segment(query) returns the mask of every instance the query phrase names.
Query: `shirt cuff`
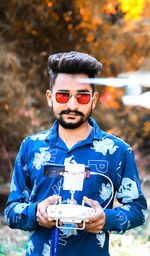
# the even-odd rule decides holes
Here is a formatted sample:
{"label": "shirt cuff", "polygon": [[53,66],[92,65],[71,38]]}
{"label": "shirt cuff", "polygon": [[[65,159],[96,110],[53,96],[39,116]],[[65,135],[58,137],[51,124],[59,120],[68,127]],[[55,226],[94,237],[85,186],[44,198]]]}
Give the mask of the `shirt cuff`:
{"label": "shirt cuff", "polygon": [[37,203],[33,203],[28,206],[28,216],[30,216],[30,221],[33,222],[34,225],[38,225],[37,219],[36,216],[36,212],[37,204],[40,202],[35,202]]}
{"label": "shirt cuff", "polygon": [[113,229],[115,225],[116,215],[114,211],[115,210],[110,209],[106,209],[104,210],[106,217],[106,221],[104,226],[102,230],[106,231],[113,230]]}

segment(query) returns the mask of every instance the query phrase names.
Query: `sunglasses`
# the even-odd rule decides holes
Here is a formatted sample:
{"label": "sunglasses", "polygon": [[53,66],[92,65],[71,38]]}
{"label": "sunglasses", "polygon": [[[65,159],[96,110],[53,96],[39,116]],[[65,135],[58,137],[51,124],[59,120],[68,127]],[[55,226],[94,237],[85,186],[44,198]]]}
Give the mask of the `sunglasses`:
{"label": "sunglasses", "polygon": [[56,92],[55,93],[55,98],[58,104],[59,103],[67,103],[70,99],[73,96],[74,96],[79,104],[87,104],[91,101],[90,100],[94,98],[93,96],[92,98],[92,94],[88,92],[77,92],[77,93],[73,95],[69,93],[70,92],[58,91]]}

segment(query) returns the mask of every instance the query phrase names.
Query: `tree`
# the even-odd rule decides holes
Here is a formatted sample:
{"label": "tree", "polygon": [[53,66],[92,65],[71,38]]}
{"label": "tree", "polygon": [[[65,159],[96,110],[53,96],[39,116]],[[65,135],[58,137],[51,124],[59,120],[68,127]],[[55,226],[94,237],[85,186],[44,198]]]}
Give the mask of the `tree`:
{"label": "tree", "polygon": [[[109,0],[104,0],[100,1],[96,0],[52,0],[54,1],[44,0],[37,1],[31,0],[11,0],[9,1],[0,1],[0,15],[1,19],[0,28],[1,42],[0,53],[1,67],[0,86],[0,110],[2,122],[0,124],[0,153],[1,174],[1,179],[7,181],[10,174],[19,145],[24,137],[40,130],[47,129],[53,120],[52,113],[48,110],[44,96],[45,91],[48,87],[47,58],[51,53],[74,50],[87,52],[100,60],[103,64],[102,76],[115,76],[122,72],[133,71],[139,69],[149,69],[149,65],[148,55],[150,51],[150,47],[148,35],[149,28],[148,9],[148,0],[143,1],[142,13],[138,14],[141,20],[135,20],[131,19],[131,10],[135,9],[137,1]],[[103,88],[102,88],[99,92],[104,94],[105,103],[101,103],[101,98],[97,109],[94,114],[101,127],[123,138],[133,145],[135,144],[135,137],[138,145],[142,148],[149,133],[149,115],[148,111],[135,108],[126,108],[122,105],[121,100],[122,90],[114,90],[107,88],[105,93]],[[106,97],[110,97],[108,106],[107,102]],[[125,2],[128,3],[128,9],[125,8]]]}

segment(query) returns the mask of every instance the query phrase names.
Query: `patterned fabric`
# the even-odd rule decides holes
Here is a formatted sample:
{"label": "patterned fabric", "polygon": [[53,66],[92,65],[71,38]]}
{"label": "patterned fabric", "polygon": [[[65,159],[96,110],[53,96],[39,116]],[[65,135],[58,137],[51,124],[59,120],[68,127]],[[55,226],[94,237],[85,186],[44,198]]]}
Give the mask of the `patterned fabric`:
{"label": "patterned fabric", "polygon": [[103,174],[103,176],[97,175],[91,175],[89,179],[84,180],[83,191],[79,191],[75,192],[75,198],[78,204],[82,204],[83,195],[99,202],[102,207],[106,205],[110,199],[112,194],[112,188],[110,183],[106,176],[113,182],[116,195],[119,202],[123,204],[123,207],[117,207],[112,210],[113,202],[112,200],[105,210],[106,218],[106,222],[104,227],[99,234],[95,234],[71,229],[61,229],[58,244],[57,256],[84,256],[82,255],[91,256],[108,256],[109,233],[123,233],[128,229],[144,224],[147,214],[147,207],[145,199],[141,191],[138,175],[133,153],[131,147],[120,139],[102,131],[93,119],[89,117],[89,123],[93,128],[87,139],[79,142],[70,149],[68,149],[57,133],[58,124],[55,122],[51,129],[26,138],[21,145],[16,161],[10,189],[11,192],[5,208],[5,220],[11,228],[18,228],[23,230],[30,231],[30,238],[27,251],[25,256],[50,256],[52,239],[52,230],[38,225],[35,214],[36,206],[38,202],[45,199],[51,195],[61,195],[64,202],[67,202],[70,198],[70,192],[62,190],[63,178],[50,178],[44,177],[44,166],[50,163],[59,164],[72,163],[84,164],[90,166],[91,171]]}

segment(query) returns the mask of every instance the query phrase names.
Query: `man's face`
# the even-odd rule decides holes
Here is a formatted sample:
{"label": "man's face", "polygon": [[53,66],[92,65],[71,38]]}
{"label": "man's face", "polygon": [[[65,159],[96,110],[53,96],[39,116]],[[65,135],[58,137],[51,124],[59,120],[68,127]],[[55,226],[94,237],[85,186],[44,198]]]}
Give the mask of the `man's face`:
{"label": "man's face", "polygon": [[[88,76],[84,74],[75,74],[75,75],[60,73],[57,77],[55,81],[55,83],[53,87],[52,92],[48,90],[47,93],[47,98],[49,106],[52,106],[54,114],[60,125],[66,129],[74,129],[79,127],[87,120],[96,104],[97,98],[98,96],[96,91],[93,96],[92,93],[92,89],[90,85],[88,84],[84,84],[77,82],[81,78],[88,78]],[[86,104],[82,104],[78,102],[77,97],[82,97],[84,95],[79,95],[77,96],[77,93],[83,93],[87,94],[91,93],[88,95],[90,99],[88,103]],[[61,96],[60,91],[64,97],[66,92],[70,94],[68,101],[63,103],[59,102],[59,99],[62,100]],[[66,95],[67,98],[69,96],[67,95]]]}

